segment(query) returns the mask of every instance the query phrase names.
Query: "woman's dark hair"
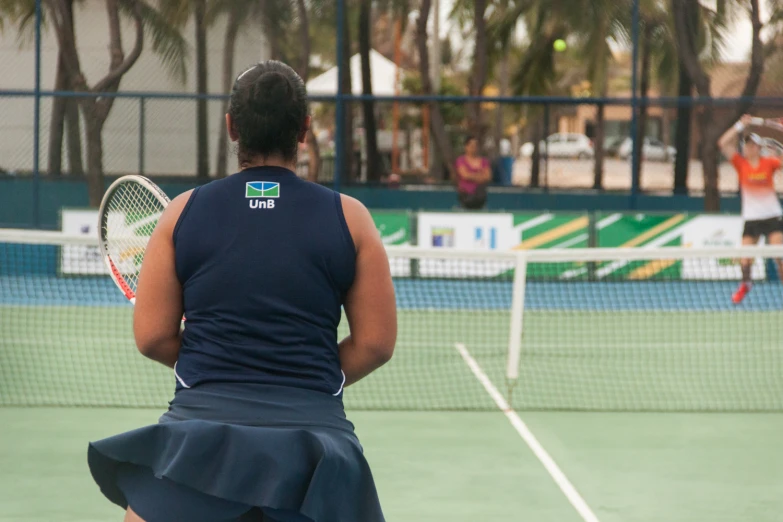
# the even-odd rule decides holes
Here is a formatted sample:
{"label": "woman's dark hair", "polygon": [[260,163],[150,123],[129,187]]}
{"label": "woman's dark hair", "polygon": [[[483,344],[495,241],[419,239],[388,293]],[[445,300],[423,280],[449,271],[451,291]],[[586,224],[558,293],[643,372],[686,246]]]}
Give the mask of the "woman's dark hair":
{"label": "woman's dark hair", "polygon": [[279,155],[289,162],[296,159],[299,137],[303,130],[308,113],[306,89],[303,80],[291,67],[279,61],[268,60],[259,63],[240,74],[235,81],[230,98],[229,113],[232,119],[234,130],[239,136],[239,161],[248,160],[254,156]]}
{"label": "woman's dark hair", "polygon": [[477,137],[473,135],[467,135],[464,140],[463,143],[464,147],[465,146],[472,141],[477,140]]}

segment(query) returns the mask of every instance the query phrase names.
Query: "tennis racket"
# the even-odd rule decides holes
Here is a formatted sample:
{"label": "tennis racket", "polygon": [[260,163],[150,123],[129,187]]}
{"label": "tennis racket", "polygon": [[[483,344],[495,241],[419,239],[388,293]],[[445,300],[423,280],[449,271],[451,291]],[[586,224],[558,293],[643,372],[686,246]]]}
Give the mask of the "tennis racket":
{"label": "tennis racket", "polygon": [[103,259],[107,266],[114,282],[130,302],[135,304],[138,277],[148,241],[162,214],[170,200],[160,188],[147,178],[137,175],[129,175],[120,178],[111,185],[103,197],[99,212],[99,243]]}
{"label": "tennis racket", "polygon": [[783,118],[766,118],[754,117],[750,120],[752,125],[760,126],[764,126],[781,131],[783,131]]}

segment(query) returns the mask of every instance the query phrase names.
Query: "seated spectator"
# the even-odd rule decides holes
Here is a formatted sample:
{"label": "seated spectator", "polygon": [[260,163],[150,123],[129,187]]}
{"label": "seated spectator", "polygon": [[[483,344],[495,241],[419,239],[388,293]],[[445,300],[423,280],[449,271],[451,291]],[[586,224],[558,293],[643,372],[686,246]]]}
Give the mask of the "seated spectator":
{"label": "seated spectator", "polygon": [[459,201],[463,208],[472,210],[483,208],[486,202],[487,194],[486,186],[491,180],[490,164],[488,159],[478,155],[478,140],[473,136],[468,136],[465,140],[465,153],[456,160],[457,190]]}

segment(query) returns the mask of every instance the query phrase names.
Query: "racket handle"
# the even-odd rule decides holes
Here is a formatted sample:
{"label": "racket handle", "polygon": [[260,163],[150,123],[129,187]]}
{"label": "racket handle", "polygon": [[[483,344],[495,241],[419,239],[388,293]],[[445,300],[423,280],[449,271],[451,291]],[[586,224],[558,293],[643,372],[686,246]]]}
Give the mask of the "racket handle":
{"label": "racket handle", "polygon": [[764,118],[757,117],[753,117],[751,120],[751,125],[761,126],[765,125],[766,121]]}

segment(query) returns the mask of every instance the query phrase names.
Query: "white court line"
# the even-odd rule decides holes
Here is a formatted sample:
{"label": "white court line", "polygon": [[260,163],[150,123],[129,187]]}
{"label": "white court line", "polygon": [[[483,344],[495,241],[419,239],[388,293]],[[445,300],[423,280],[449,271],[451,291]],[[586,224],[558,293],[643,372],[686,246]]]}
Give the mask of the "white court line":
{"label": "white court line", "polygon": [[474,358],[470,354],[465,345],[461,343],[456,343],[455,347],[475,376],[485,389],[530,449],[534,453],[569,501],[585,522],[599,522],[599,520],[575,488],[515,411],[511,409],[509,405]]}

